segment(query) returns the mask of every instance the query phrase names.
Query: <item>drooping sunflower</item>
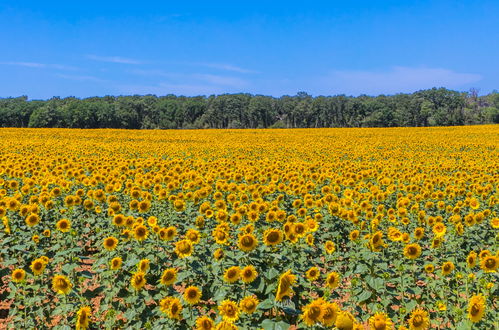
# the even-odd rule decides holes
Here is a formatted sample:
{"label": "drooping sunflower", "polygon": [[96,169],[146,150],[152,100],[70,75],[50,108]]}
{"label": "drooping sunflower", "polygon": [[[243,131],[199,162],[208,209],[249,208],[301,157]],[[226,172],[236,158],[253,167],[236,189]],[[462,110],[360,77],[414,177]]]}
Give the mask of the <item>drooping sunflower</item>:
{"label": "drooping sunflower", "polygon": [[368,322],[371,330],[390,330],[394,328],[394,324],[393,323],[386,313],[379,312],[374,314],[374,315],[370,317]]}
{"label": "drooping sunflower", "polygon": [[485,302],[485,298],[483,295],[479,294],[480,295],[475,295],[471,297],[469,301],[467,311],[468,309],[468,318],[474,323],[476,323],[480,321],[485,313],[485,309],[486,307]]}
{"label": "drooping sunflower", "polygon": [[178,256],[180,258],[185,258],[191,255],[192,255],[194,249],[193,248],[191,241],[189,240],[184,239],[175,243],[175,252]]}
{"label": "drooping sunflower", "polygon": [[339,311],[337,317],[336,316],[335,326],[340,330],[349,330],[353,329],[356,322],[354,317],[350,312],[346,311]]}
{"label": "drooping sunflower", "polygon": [[56,293],[61,294],[69,294],[72,288],[72,285],[68,277],[67,277],[63,275],[57,275],[53,277],[52,282],[52,288]]}
{"label": "drooping sunflower", "polygon": [[150,266],[150,260],[146,258],[146,259],[141,259],[137,265],[137,267],[139,272],[145,273],[149,270]]}
{"label": "drooping sunflower", "polygon": [[146,280],[145,273],[141,272],[137,272],[133,274],[131,280],[131,284],[134,289],[138,291],[139,290],[145,285],[147,281]]}
{"label": "drooping sunflower", "polygon": [[496,272],[499,265],[499,257],[494,255],[488,255],[481,259],[480,263],[480,267],[484,272],[488,273],[492,273]]}
{"label": "drooping sunflower", "polygon": [[78,311],[76,317],[76,329],[79,330],[81,329],[84,330],[89,328],[90,320],[91,308],[88,306],[82,306]]}
{"label": "drooping sunflower", "polygon": [[325,326],[330,327],[331,327],[335,324],[339,309],[339,308],[336,303],[332,302],[325,302],[323,305],[324,313],[322,316],[322,322]]}
{"label": "drooping sunflower", "polygon": [[71,228],[71,222],[67,219],[66,218],[59,220],[56,224],[56,229],[62,232],[68,232]]}
{"label": "drooping sunflower", "polygon": [[201,316],[196,319],[195,328],[195,330],[210,330],[215,329],[215,324],[213,320],[209,317],[205,315],[206,316]]}
{"label": "drooping sunflower", "polygon": [[148,230],[146,226],[142,225],[136,225],[133,230],[135,239],[139,241],[144,241],[148,236]]}
{"label": "drooping sunflower", "polygon": [[417,259],[421,254],[421,252],[422,250],[420,245],[416,243],[411,243],[413,244],[409,244],[404,247],[404,256],[409,259]]}
{"label": "drooping sunflower", "polygon": [[292,287],[292,286],[296,281],[296,275],[291,274],[291,270],[288,270],[280,276],[277,290],[276,295],[276,301],[280,301],[286,296],[290,297],[293,292]]}
{"label": "drooping sunflower", "polygon": [[323,306],[323,302],[325,302],[321,299],[317,299],[319,300],[315,300],[308,304],[303,307],[301,316],[300,317],[306,325],[311,326],[312,326],[317,323],[321,322],[325,311]]}
{"label": "drooping sunflower", "polygon": [[109,251],[113,251],[117,247],[118,243],[118,239],[112,236],[108,236],[110,237],[105,238],[103,242],[103,245],[105,249]]}
{"label": "drooping sunflower", "polygon": [[282,242],[284,236],[281,230],[277,229],[266,229],[263,236],[263,241],[265,245],[270,246],[274,246]]}
{"label": "drooping sunflower", "polygon": [[413,310],[410,317],[408,321],[410,330],[424,330],[429,329],[430,325],[430,321],[428,313],[424,310],[419,308],[414,310]]}
{"label": "drooping sunflower", "polygon": [[196,304],[200,301],[202,294],[201,290],[198,287],[194,286],[190,286],[185,289],[183,296],[184,300],[189,304],[192,305]]}
{"label": "drooping sunflower", "polygon": [[31,270],[32,270],[34,275],[37,276],[43,273],[45,269],[46,265],[46,261],[45,263],[44,260],[40,258],[36,258],[38,259],[33,260],[30,266]]}
{"label": "drooping sunflower", "polygon": [[326,287],[331,288],[329,289],[334,289],[338,287],[341,279],[340,275],[336,272],[331,272],[327,275],[326,280]]}
{"label": "drooping sunflower", "polygon": [[221,315],[224,321],[233,322],[237,321],[239,318],[239,309],[237,303],[233,301],[229,300],[224,300],[218,307],[220,315]]}
{"label": "drooping sunflower", "polygon": [[451,273],[455,268],[453,262],[449,261],[443,263],[441,269],[442,275],[447,275]]}
{"label": "drooping sunflower", "polygon": [[246,296],[241,300],[239,304],[241,311],[242,311],[248,314],[252,314],[256,309],[259,303],[259,300],[254,296]]}
{"label": "drooping sunflower", "polygon": [[318,267],[311,267],[306,273],[306,278],[310,281],[312,282],[316,280],[320,277],[320,272]]}
{"label": "drooping sunflower", "polygon": [[174,268],[169,268],[164,270],[160,279],[160,284],[167,286],[174,284],[176,280],[177,276],[177,270]]}
{"label": "drooping sunflower", "polygon": [[24,281],[26,274],[24,270],[22,269],[14,269],[16,270],[12,271],[11,277],[13,282],[19,283],[23,281]]}
{"label": "drooping sunflower", "polygon": [[258,241],[254,235],[252,234],[244,234],[239,237],[239,241],[238,245],[241,250],[245,252],[249,252],[253,250],[257,247],[258,243]]}
{"label": "drooping sunflower", "polygon": [[474,251],[470,251],[466,259],[467,266],[470,268],[471,268],[475,267],[477,259],[477,253]]}
{"label": "drooping sunflower", "polygon": [[253,265],[249,265],[244,267],[243,267],[240,272],[240,274],[241,280],[245,283],[250,283],[254,281],[258,275],[258,273]]}
{"label": "drooping sunflower", "polygon": [[225,270],[223,278],[225,282],[229,283],[233,283],[240,279],[240,268],[237,266],[233,266]]}
{"label": "drooping sunflower", "polygon": [[334,242],[328,240],[328,241],[325,242],[324,247],[325,250],[327,254],[332,254],[336,249]]}
{"label": "drooping sunflower", "polygon": [[110,262],[110,269],[113,270],[117,270],[121,268],[123,262],[121,257],[114,257]]}
{"label": "drooping sunflower", "polygon": [[372,252],[379,252],[384,245],[383,236],[383,232],[379,231],[377,231],[370,237],[368,245]]}

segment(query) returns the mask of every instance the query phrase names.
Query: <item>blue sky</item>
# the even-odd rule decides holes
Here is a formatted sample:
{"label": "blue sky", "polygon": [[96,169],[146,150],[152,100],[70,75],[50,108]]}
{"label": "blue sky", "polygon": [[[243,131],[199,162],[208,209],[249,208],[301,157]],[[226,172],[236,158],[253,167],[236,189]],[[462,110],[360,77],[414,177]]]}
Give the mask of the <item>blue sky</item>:
{"label": "blue sky", "polygon": [[465,91],[474,86],[483,94],[499,88],[499,1],[425,1],[260,1],[69,1],[65,1],[0,1],[0,97],[27,95],[32,99],[73,96],[79,97],[133,94],[164,94],[201,95],[242,92],[279,96],[304,91],[313,95],[360,94],[389,94],[414,91],[435,86]]}

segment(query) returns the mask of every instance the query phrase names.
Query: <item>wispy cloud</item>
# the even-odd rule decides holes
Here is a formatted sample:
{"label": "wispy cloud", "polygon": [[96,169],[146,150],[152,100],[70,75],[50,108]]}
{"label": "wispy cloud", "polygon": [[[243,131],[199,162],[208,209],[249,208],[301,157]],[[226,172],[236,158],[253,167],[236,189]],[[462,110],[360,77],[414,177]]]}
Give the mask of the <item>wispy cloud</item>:
{"label": "wispy cloud", "polygon": [[242,87],[247,85],[248,83],[246,80],[236,77],[221,75],[210,74],[202,73],[173,73],[155,69],[149,70],[135,69],[137,70],[129,70],[130,73],[139,75],[147,77],[158,77],[169,78],[176,81],[176,83],[186,84],[190,84],[194,81],[201,81],[212,85],[219,86]]}
{"label": "wispy cloud", "polygon": [[60,74],[56,74],[57,77],[70,80],[83,81],[103,82],[107,81],[105,80],[94,76],[80,75],[72,75]]}
{"label": "wispy cloud", "polygon": [[89,59],[96,61],[113,63],[124,64],[131,64],[135,65],[139,64],[143,64],[144,62],[139,60],[128,58],[117,56],[104,56],[90,55],[85,56]]}
{"label": "wispy cloud", "polygon": [[318,80],[320,92],[326,94],[333,94],[344,93],[356,95],[361,94],[391,94],[401,92],[411,92],[422,89],[437,87],[457,88],[480,81],[483,77],[478,74],[456,72],[452,70],[440,68],[430,68],[420,67],[420,68],[396,66],[386,71],[334,71],[329,75]]}
{"label": "wispy cloud", "polygon": [[194,62],[190,64],[201,66],[217,69],[222,70],[235,72],[240,73],[257,73],[259,72],[253,70],[247,69],[234,65],[230,64],[218,63],[212,63],[198,62]]}
{"label": "wispy cloud", "polygon": [[77,70],[78,68],[71,66],[59,64],[50,64],[34,62],[33,62],[11,61],[9,62],[0,62],[1,65],[8,65],[25,67],[32,68],[49,68],[61,70]]}

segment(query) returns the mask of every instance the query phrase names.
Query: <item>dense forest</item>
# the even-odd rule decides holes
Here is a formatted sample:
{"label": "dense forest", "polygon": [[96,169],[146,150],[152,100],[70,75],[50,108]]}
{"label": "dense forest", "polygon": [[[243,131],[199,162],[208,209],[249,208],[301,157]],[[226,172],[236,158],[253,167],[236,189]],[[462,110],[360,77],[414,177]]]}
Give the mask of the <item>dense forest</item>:
{"label": "dense forest", "polygon": [[230,94],[190,97],[170,95],[158,97],[153,95],[139,96],[109,96],[80,99],[72,97],[63,98],[55,97],[48,100],[29,100],[26,96],[0,99],[0,127],[49,127],[94,128],[158,129],[195,128],[295,128],[318,127],[382,127],[405,126],[442,126],[499,123],[499,93],[495,92],[480,97],[475,89],[464,93],[441,88],[434,88],[409,94],[370,96],[363,95],[356,97],[342,95],[313,97],[302,91],[294,96],[273,97],[260,95],[242,94]]}

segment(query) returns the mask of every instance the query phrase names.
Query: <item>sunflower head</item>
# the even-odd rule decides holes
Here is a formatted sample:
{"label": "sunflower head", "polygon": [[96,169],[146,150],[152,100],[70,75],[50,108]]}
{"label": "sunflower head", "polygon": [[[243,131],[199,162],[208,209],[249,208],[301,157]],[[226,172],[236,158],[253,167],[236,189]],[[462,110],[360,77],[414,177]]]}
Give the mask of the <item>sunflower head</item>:
{"label": "sunflower head", "polygon": [[245,252],[249,252],[255,249],[258,244],[258,242],[256,238],[253,234],[249,233],[251,234],[245,234],[240,236],[239,239],[239,243],[238,245],[241,250]]}
{"label": "sunflower head", "polygon": [[243,267],[240,272],[240,276],[242,281],[245,283],[250,283],[254,281],[258,275],[258,273],[255,268],[254,266],[250,265]]}
{"label": "sunflower head", "polygon": [[108,236],[110,237],[105,238],[103,242],[103,245],[106,250],[111,251],[112,251],[117,247],[118,243],[118,239],[112,236]]}
{"label": "sunflower head", "polygon": [[248,314],[254,313],[259,303],[259,301],[256,297],[252,296],[247,296],[241,300],[239,304],[241,311],[242,311]]}
{"label": "sunflower head", "polygon": [[409,244],[404,247],[404,256],[409,259],[417,259],[421,254],[421,252],[422,250],[420,245],[416,243],[411,243],[413,244]]}
{"label": "sunflower head", "polygon": [[320,272],[318,267],[311,267],[306,273],[306,277],[310,282],[317,280],[320,276]]}
{"label": "sunflower head", "polygon": [[88,329],[89,327],[90,322],[91,308],[88,306],[82,306],[78,311],[76,315],[76,328],[77,330],[82,329]]}
{"label": "sunflower head", "polygon": [[239,309],[237,303],[233,301],[229,300],[224,300],[218,307],[220,315],[221,315],[224,321],[233,322],[237,321],[239,318]]}
{"label": "sunflower head", "polygon": [[290,297],[293,292],[292,287],[292,286],[296,281],[296,275],[291,274],[291,270],[288,270],[280,276],[276,295],[276,301],[280,301],[286,296]]}
{"label": "sunflower head", "polygon": [[146,284],[146,274],[142,272],[137,272],[133,274],[131,280],[131,284],[134,289],[138,291],[139,290]]}
{"label": "sunflower head", "polygon": [[185,289],[185,290],[183,295],[184,299],[188,304],[192,305],[196,304],[200,301],[202,294],[201,290],[198,287],[194,286],[190,286]]}
{"label": "sunflower head", "polygon": [[177,275],[177,270],[174,268],[169,268],[164,270],[160,279],[160,284],[167,286],[175,283]]}
{"label": "sunflower head", "polygon": [[56,224],[56,229],[62,232],[68,232],[71,228],[71,224],[69,220],[64,218],[64,219],[59,220]]}
{"label": "sunflower head", "polygon": [[215,324],[213,320],[210,317],[206,316],[201,316],[196,319],[196,329],[199,330],[208,330],[215,329]]}
{"label": "sunflower head", "polygon": [[24,281],[26,274],[24,270],[22,269],[16,269],[12,272],[11,277],[13,282],[19,283]]}
{"label": "sunflower head", "polygon": [[328,274],[326,278],[326,286],[331,289],[334,289],[338,287],[341,279],[340,275],[336,272],[332,272]]}
{"label": "sunflower head", "polygon": [[323,303],[324,301],[321,299],[319,299],[314,301],[303,307],[302,313],[301,316],[300,316],[306,325],[311,326],[322,321],[325,311]]}
{"label": "sunflower head", "polygon": [[67,277],[63,275],[57,275],[53,277],[52,282],[52,289],[59,294],[64,294],[64,295],[68,294],[71,290],[72,289],[72,285],[68,277]]}
{"label": "sunflower head", "polygon": [[344,311],[340,311],[337,316],[336,318],[335,325],[338,329],[342,330],[353,329],[354,326],[356,322],[354,317],[350,312]]}
{"label": "sunflower head", "polygon": [[429,328],[430,324],[430,322],[428,312],[422,309],[416,309],[412,311],[412,312],[408,322],[409,324],[409,328],[412,330],[424,330]]}
{"label": "sunflower head", "polygon": [[224,281],[228,282],[229,283],[233,283],[240,279],[240,268],[237,266],[232,266],[226,270],[223,277]]}
{"label": "sunflower head", "polygon": [[378,312],[374,315],[370,317],[368,322],[370,327],[370,329],[377,330],[389,330],[393,329],[393,323],[387,314]]}
{"label": "sunflower head", "polygon": [[265,245],[270,246],[274,246],[282,242],[284,234],[278,229],[267,229],[264,233],[263,237],[263,241]]}
{"label": "sunflower head", "polygon": [[489,273],[494,273],[496,272],[499,265],[499,257],[494,255],[488,255],[481,259],[480,263],[480,267],[484,272]]}
{"label": "sunflower head", "polygon": [[189,256],[192,255],[194,248],[193,250],[192,242],[189,240],[184,239],[175,243],[175,252],[178,256],[180,258],[184,258]]}
{"label": "sunflower head", "polygon": [[110,262],[110,269],[113,270],[117,270],[121,268],[122,264],[122,258],[120,257],[114,257]]}

